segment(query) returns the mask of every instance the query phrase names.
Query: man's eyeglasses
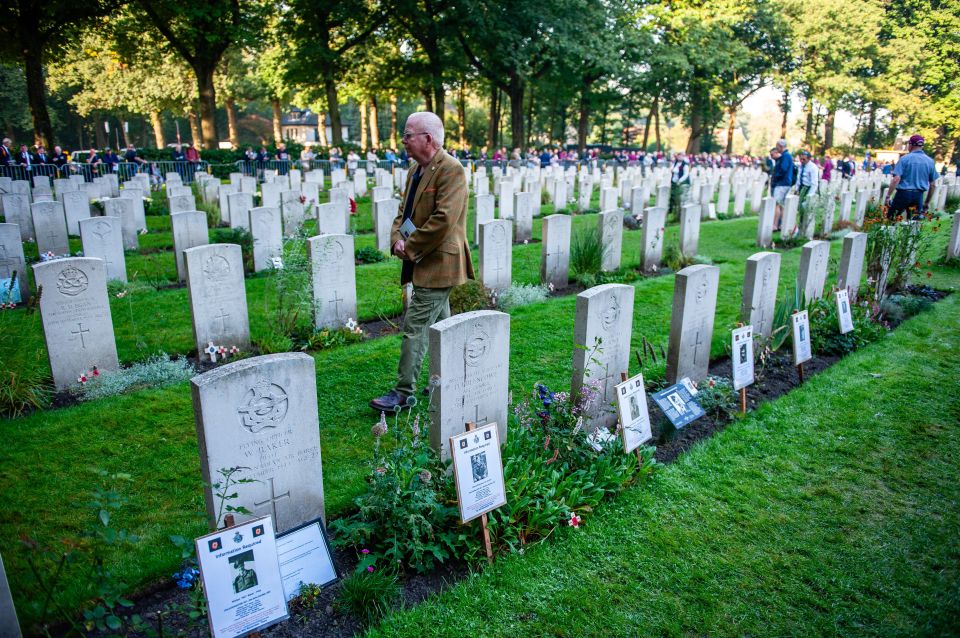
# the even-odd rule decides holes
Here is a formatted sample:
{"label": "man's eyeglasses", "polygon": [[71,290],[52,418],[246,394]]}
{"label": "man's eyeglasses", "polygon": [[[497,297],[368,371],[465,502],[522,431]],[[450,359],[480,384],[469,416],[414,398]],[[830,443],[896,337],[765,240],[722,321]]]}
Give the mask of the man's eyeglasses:
{"label": "man's eyeglasses", "polygon": [[406,141],[412,139],[414,136],[419,135],[426,135],[429,133],[422,132],[420,133],[404,133],[402,136],[402,140]]}

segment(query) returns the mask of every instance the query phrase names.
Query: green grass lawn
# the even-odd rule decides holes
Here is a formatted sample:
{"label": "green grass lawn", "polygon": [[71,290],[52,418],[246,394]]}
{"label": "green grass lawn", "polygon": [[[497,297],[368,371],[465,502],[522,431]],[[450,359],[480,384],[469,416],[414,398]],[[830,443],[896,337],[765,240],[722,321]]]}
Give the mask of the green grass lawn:
{"label": "green grass lawn", "polygon": [[[197,445],[188,383],[180,383],[0,422],[0,434],[6,443],[0,453],[0,496],[6,504],[0,532],[12,540],[25,533],[46,541],[78,533],[88,513],[76,504],[85,502],[96,478],[90,468],[129,473],[134,479],[126,491],[131,500],[118,517],[118,523],[143,539],[136,551],[117,552],[111,567],[127,582],[137,586],[168,576],[178,564],[178,552],[168,540],[170,534],[200,535],[205,525],[197,515],[203,508]],[[363,490],[371,444],[369,432],[375,418],[366,401],[393,385],[400,340],[394,336],[315,353],[327,515],[336,516],[350,508],[352,499]],[[570,383],[575,298],[569,295],[511,311],[510,389],[518,396],[540,380],[559,390]],[[169,288],[160,290],[141,289],[111,301],[120,359],[127,363],[161,350],[170,354],[187,353],[193,348],[186,289]],[[712,354],[722,355],[729,339],[727,330],[738,316],[745,259],[755,252],[756,217],[703,224],[699,253],[712,257],[722,270]],[[669,330],[673,276],[636,281],[632,346],[638,349],[642,337],[666,346]],[[399,312],[398,261],[357,267],[361,320]],[[0,314],[0,357],[27,362],[34,353],[46,360],[38,315],[18,310]],[[273,299],[272,277],[265,275],[246,279],[253,338],[269,329]],[[173,256],[169,251],[131,255],[127,270],[145,278],[174,278]],[[18,604],[35,594],[21,548],[13,544],[3,553]],[[540,244],[514,247],[514,281],[529,283],[538,281]],[[169,218],[150,217],[151,234],[144,236],[142,246],[169,247]],[[780,290],[792,290],[801,251],[784,251]],[[623,265],[638,265],[640,231],[629,231],[624,234]],[[956,270],[933,268],[935,286],[956,286],[960,279]],[[576,228],[597,224],[595,214],[574,217]],[[663,366],[643,371],[650,381],[662,377]],[[373,245],[373,235],[360,234],[357,246]],[[665,241],[677,242],[677,227],[668,227]],[[840,243],[831,245],[832,261],[839,259]],[[935,247],[938,256],[946,240],[942,235]],[[541,221],[535,220],[534,236],[539,237]]]}
{"label": "green grass lawn", "polygon": [[929,312],[910,320],[888,338],[859,351],[785,397],[761,407],[658,473],[650,485],[626,491],[578,530],[566,529],[553,543],[501,558],[495,565],[437,597],[388,619],[372,636],[957,636],[960,630],[960,492],[956,471],[960,462],[960,301],[954,295]]}

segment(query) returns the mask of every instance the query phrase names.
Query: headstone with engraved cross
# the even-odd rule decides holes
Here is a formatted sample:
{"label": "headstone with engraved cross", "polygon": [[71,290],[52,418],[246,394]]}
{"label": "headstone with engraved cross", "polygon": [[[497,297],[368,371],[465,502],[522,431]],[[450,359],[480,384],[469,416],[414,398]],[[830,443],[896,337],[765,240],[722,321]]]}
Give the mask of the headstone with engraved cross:
{"label": "headstone with engraved cross", "polygon": [[623,219],[621,210],[610,210],[597,214],[602,249],[601,264],[601,270],[606,272],[615,271],[620,268],[621,261],[623,230]]}
{"label": "headstone with engraved cross", "polygon": [[[119,197],[131,200],[133,206],[135,223],[138,231],[147,229],[146,216],[144,202],[144,197],[150,192],[132,185],[120,191]],[[196,210],[195,205],[189,210]],[[192,190],[188,187],[190,193],[192,198]]]}
{"label": "headstone with engraved cross", "polygon": [[264,515],[271,515],[278,532],[282,532],[325,516],[322,468],[317,409],[316,372],[314,359],[305,353],[282,353],[261,356],[235,361],[195,377],[191,381],[195,419],[208,520],[211,530],[216,527],[219,502],[212,484],[223,479],[218,470],[236,467],[245,467],[236,478],[254,479],[254,482],[231,485],[231,491],[238,495],[229,502],[232,506],[246,508],[251,514],[235,514],[235,522],[239,523]]}
{"label": "headstone with engraved cross", "polygon": [[212,342],[227,347],[236,346],[242,350],[248,348],[250,339],[248,314],[241,248],[234,244],[212,244],[183,250],[187,275],[187,281],[195,342],[198,352],[203,350],[207,343]]}
{"label": "headstone with engraved cross", "polygon": [[430,403],[431,422],[430,433],[431,446],[440,453],[442,460],[449,459],[449,437],[462,433],[467,422],[473,422],[480,425],[496,422],[501,445],[507,440],[507,409],[509,374],[510,318],[506,313],[489,310],[480,310],[459,314],[434,324],[429,329],[430,377],[435,380]]}
{"label": "headstone with engraved cross", "polygon": [[55,386],[59,391],[77,383],[80,376],[89,373],[95,366],[101,371],[113,371],[119,367],[112,320],[106,284],[105,262],[97,258],[84,257],[53,260],[32,265],[36,286],[44,288],[39,303],[46,345]]}
{"label": "headstone with engraved cross", "polygon": [[121,220],[123,243],[125,250],[138,250],[139,246],[138,229],[132,200],[125,198],[112,198],[104,201],[105,215],[117,217]]}
{"label": "headstone with engraved cross", "polygon": [[302,226],[306,218],[306,213],[305,200],[299,189],[293,190],[285,190],[280,192],[283,228],[283,235],[290,237],[296,235]]}
{"label": "headstone with engraved cross", "polygon": [[20,193],[15,193],[11,192],[7,194],[3,194],[0,198],[6,222],[17,224],[23,241],[35,239],[35,234],[30,207],[30,202],[29,195]]}
{"label": "headstone with engraved cross", "polygon": [[317,229],[319,234],[346,234],[349,229],[347,221],[339,204],[335,203],[322,203],[317,206]]}
{"label": "headstone with engraved cross", "polygon": [[484,286],[492,290],[503,290],[510,287],[512,280],[512,224],[510,220],[499,219],[481,223],[480,228],[480,279]]}
{"label": "headstone with engraved cross", "polygon": [[249,192],[237,192],[226,195],[229,209],[229,220],[231,228],[242,228],[249,231],[249,211],[253,206],[253,194]]}
{"label": "headstone with engraved cross", "polygon": [[375,230],[376,235],[377,249],[385,253],[390,254],[391,248],[391,234],[393,223],[397,216],[400,204],[400,200],[393,198],[374,202]]}
{"label": "headstone with engraved cross", "polygon": [[684,377],[688,377],[695,382],[707,377],[719,279],[719,267],[706,265],[693,265],[676,272],[666,372],[666,380],[672,384]]}
{"label": "headstone with engraved cross", "polygon": [[[0,302],[13,303],[28,301],[30,296],[29,275],[26,268],[26,262],[18,225],[11,223],[0,223]],[[14,274],[16,272],[16,282],[13,282]]]}
{"label": "headstone with engraved cross", "polygon": [[621,284],[606,284],[591,288],[577,295],[574,334],[573,372],[571,386],[571,395],[575,397],[580,395],[585,385],[590,384],[590,393],[598,395],[587,405],[588,424],[591,430],[600,427],[610,427],[618,421],[615,409],[615,386],[621,381],[620,372],[628,372],[633,315],[634,287]]}
{"label": "headstone with engraved cross", "polygon": [[822,297],[826,280],[829,259],[830,245],[829,241],[815,240],[806,243],[802,248],[800,263],[797,276],[798,288],[803,295],[804,303],[809,303]]}
{"label": "headstone with engraved cross", "polygon": [[680,250],[681,254],[688,257],[692,257],[697,254],[700,232],[701,212],[700,207],[694,204],[689,204],[682,207],[680,222]]}
{"label": "headstone with engraved cross", "polygon": [[541,282],[545,284],[551,284],[556,288],[563,288],[567,286],[569,278],[570,247],[572,223],[572,216],[564,214],[553,214],[543,218],[541,252]]}
{"label": "headstone with engraved cross", "polygon": [[209,235],[206,214],[202,212],[193,210],[174,213],[170,215],[178,281],[186,282],[186,270],[183,252],[188,249],[209,244]]}
{"label": "headstone with engraved cross", "polygon": [[33,222],[38,250],[41,254],[51,252],[55,255],[64,255],[69,254],[69,241],[66,221],[62,202],[54,201],[39,201],[31,204]]}
{"label": "headstone with engraved cross", "polygon": [[250,222],[249,220],[253,243],[253,254],[254,272],[260,272],[274,267],[274,258],[282,257],[283,251],[283,241],[281,213],[277,207],[255,207],[249,211]]}
{"label": "headstone with engraved cross", "polygon": [[106,267],[106,280],[118,280],[127,283],[127,276],[123,246],[121,222],[119,218],[110,216],[104,216],[80,220],[79,227],[84,256],[103,259]]}
{"label": "headstone with engraved cross", "polygon": [[354,239],[352,235],[340,234],[338,235],[322,235],[308,239],[308,248],[312,274],[311,278],[314,298],[314,321],[316,329],[327,328],[342,328],[348,320],[357,318],[357,303],[354,255]]}
{"label": "headstone with engraved cross", "polygon": [[847,290],[851,301],[856,301],[862,275],[867,241],[867,234],[862,232],[851,232],[844,237],[840,262],[838,267],[837,280],[837,287]]}
{"label": "headstone with engraved cross", "polygon": [[515,221],[515,241],[518,243],[530,241],[532,239],[533,219],[533,205],[532,200],[534,196],[532,193],[524,192],[517,192],[514,197],[515,199],[514,211]]}
{"label": "headstone with engraved cross", "polygon": [[63,204],[69,235],[80,235],[80,229],[79,224],[80,220],[91,218],[90,198],[87,192],[79,189],[61,192],[59,199]]}
{"label": "headstone with engraved cross", "polygon": [[[645,212],[642,227],[641,262],[644,272],[655,272],[659,271],[663,249],[667,210],[654,207],[648,207]],[[699,220],[699,205],[695,204],[688,205],[691,214]]]}
{"label": "headstone with engraved cross", "polygon": [[480,227],[484,222],[495,220],[495,197],[492,195],[485,194],[481,195],[477,195],[475,199],[475,206],[474,243],[479,245],[480,239]]}
{"label": "headstone with engraved cross", "polygon": [[756,335],[768,339],[772,333],[777,296],[781,255],[774,252],[760,252],[748,257],[746,264],[740,316],[744,324],[753,326]]}

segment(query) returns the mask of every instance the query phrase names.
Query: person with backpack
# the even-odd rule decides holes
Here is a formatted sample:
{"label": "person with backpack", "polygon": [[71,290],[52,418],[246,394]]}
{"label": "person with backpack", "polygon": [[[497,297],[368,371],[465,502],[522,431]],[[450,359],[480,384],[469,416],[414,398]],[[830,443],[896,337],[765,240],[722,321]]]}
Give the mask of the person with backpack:
{"label": "person with backpack", "polygon": [[794,161],[787,148],[786,139],[780,139],[770,154],[775,162],[771,182],[771,186],[776,204],[774,226],[774,231],[780,231],[785,199],[792,187],[796,182],[797,173]]}

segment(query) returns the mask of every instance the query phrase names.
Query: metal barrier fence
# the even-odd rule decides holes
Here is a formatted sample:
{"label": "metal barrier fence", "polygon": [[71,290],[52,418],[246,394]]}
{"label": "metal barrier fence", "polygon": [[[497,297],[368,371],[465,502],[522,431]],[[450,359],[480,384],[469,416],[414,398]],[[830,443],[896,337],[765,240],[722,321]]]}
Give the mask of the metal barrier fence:
{"label": "metal barrier fence", "polygon": [[24,180],[31,181],[32,176],[47,176],[53,179],[66,179],[73,175],[82,175],[85,181],[90,182],[96,177],[101,177],[114,172],[122,180],[128,180],[138,173],[150,174],[156,183],[164,181],[167,172],[175,172],[180,175],[183,183],[192,183],[195,174],[199,172],[208,172],[208,163],[203,161],[194,163],[182,161],[153,161],[140,163],[132,162],[122,162],[112,165],[108,164],[68,163],[62,166],[50,164],[38,164],[29,166],[19,165],[0,166],[0,177],[9,177],[15,180]]}

